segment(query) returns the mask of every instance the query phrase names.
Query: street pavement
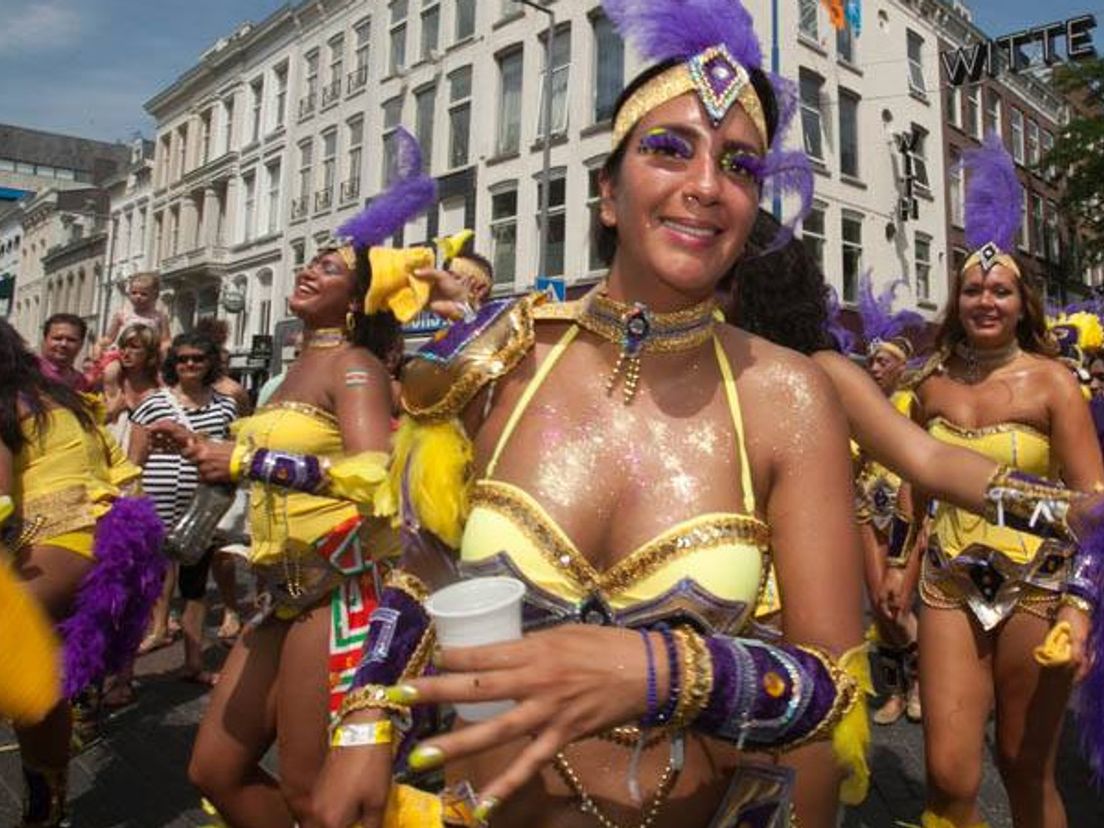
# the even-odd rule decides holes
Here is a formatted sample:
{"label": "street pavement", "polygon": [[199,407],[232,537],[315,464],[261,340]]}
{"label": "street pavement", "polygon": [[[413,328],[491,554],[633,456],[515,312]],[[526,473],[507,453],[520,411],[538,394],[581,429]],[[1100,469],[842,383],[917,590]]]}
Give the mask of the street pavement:
{"label": "street pavement", "polygon": [[[70,777],[73,828],[193,828],[212,824],[199,808],[199,796],[187,782],[186,767],[195,729],[206,705],[204,688],[173,678],[184,656],[180,642],[139,659],[136,672],[141,684],[137,703],[113,715],[103,724],[103,738],[72,761]],[[846,811],[841,824],[847,828],[901,828],[918,825],[923,802],[923,746],[920,726],[902,720],[893,726],[873,728],[872,789],[864,805]],[[1059,782],[1067,806],[1071,828],[1099,828],[1104,825],[1104,798],[1088,786],[1087,769],[1077,753],[1074,727],[1067,722],[1058,769]],[[0,726],[0,827],[17,824],[21,783],[19,763],[10,731]],[[994,767],[991,734],[986,746],[981,805],[991,828],[1012,828],[1008,805]],[[213,667],[226,651],[215,644],[207,651]]]}

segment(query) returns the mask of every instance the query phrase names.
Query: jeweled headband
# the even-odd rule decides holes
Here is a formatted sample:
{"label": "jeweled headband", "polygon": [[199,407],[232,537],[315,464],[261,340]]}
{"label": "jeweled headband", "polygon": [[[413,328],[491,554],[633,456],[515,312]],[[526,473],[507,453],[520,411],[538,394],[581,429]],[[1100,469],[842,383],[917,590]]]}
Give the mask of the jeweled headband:
{"label": "jeweled headband", "polygon": [[719,125],[734,104],[739,103],[748,115],[760,136],[764,150],[770,145],[764,109],[746,68],[735,59],[724,44],[717,44],[670,68],[644,83],[627,99],[618,112],[613,129],[613,147],[616,148],[637,123],[650,111],[678,96],[692,91],[696,93],[715,127]]}

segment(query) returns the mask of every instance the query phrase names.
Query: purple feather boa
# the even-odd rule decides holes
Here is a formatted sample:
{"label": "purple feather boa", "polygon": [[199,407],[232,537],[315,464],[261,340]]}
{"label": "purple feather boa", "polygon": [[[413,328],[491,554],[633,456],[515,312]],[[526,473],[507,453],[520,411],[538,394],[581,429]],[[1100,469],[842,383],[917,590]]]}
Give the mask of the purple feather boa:
{"label": "purple feather boa", "polygon": [[[1104,566],[1096,568],[1097,579],[1096,588],[1099,608],[1093,621],[1087,645],[1087,655],[1091,660],[1090,670],[1078,689],[1077,716],[1081,732],[1082,746],[1091,769],[1094,783],[1099,787],[1104,787],[1104,619],[1099,616],[1104,610],[1104,583],[1101,583]],[[1093,510],[1091,529],[1081,534],[1079,554],[1100,558],[1104,557],[1104,510],[1098,507]]]}
{"label": "purple feather boa", "polygon": [[858,312],[863,326],[863,334],[868,346],[875,342],[902,336],[910,329],[923,329],[926,321],[919,313],[903,309],[894,313],[893,306],[899,288],[909,286],[907,277],[902,277],[889,283],[881,293],[875,294],[871,271],[867,271],[859,280]]}
{"label": "purple feather boa", "polygon": [[1005,149],[998,135],[990,133],[980,147],[964,152],[961,165],[968,173],[965,200],[965,233],[967,243],[971,250],[976,250],[991,242],[1004,251],[1012,251],[1015,236],[1021,224],[1021,213],[1024,194],[1012,158]]}
{"label": "purple feather boa", "polygon": [[367,207],[339,226],[336,236],[349,239],[354,248],[361,249],[377,245],[395,234],[409,221],[429,208],[435,200],[437,191],[436,180],[422,172],[422,155],[417,139],[404,128],[399,126],[394,134],[395,148],[395,179],[390,187],[371,201]]}
{"label": "purple feather boa", "polygon": [[135,653],[143,635],[152,608],[160,592],[168,562],[160,552],[164,531],[151,500],[144,498],[118,498],[109,512],[97,522],[94,546],[95,565],[85,578],[76,597],[74,613],[58,627],[65,641],[63,692],[70,698],[111,672],[119,671]]}

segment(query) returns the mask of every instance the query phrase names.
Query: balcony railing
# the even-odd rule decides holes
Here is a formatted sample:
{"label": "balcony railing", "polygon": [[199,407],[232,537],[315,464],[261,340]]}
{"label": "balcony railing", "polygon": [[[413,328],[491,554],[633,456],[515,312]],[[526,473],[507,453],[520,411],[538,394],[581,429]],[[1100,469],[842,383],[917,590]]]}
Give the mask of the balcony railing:
{"label": "balcony railing", "polygon": [[368,67],[365,65],[354,70],[347,75],[347,92],[350,94],[362,88],[366,85],[368,74]]}
{"label": "balcony railing", "polygon": [[332,205],[333,197],[333,187],[328,187],[314,193],[314,209],[317,211],[327,209]]}
{"label": "balcony railing", "polygon": [[341,83],[340,78],[336,78],[330,83],[322,88],[321,106],[325,107],[332,103],[336,102],[340,98],[341,92]]}
{"label": "balcony railing", "polygon": [[342,182],[340,189],[340,198],[343,203],[353,201],[357,199],[359,195],[360,183],[358,178]]}
{"label": "balcony railing", "polygon": [[306,118],[315,111],[316,101],[316,95],[312,92],[300,99],[298,105],[298,114],[300,119]]}
{"label": "balcony railing", "polygon": [[308,197],[305,195],[292,200],[290,214],[292,220],[303,218],[308,213]]}

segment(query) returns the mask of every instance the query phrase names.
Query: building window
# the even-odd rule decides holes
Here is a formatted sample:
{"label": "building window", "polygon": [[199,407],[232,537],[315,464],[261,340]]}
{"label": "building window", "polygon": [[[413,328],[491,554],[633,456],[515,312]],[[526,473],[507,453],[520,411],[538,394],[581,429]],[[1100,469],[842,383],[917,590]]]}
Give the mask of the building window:
{"label": "building window", "polygon": [[949,164],[948,173],[948,198],[951,224],[956,227],[963,227],[964,217],[965,172],[961,164],[961,153],[956,147],[950,147],[948,159]]}
{"label": "building window", "polygon": [[364,122],[363,116],[358,116],[348,121],[348,144],[347,177],[341,188],[341,199],[343,203],[357,199],[359,194],[362,165]]}
{"label": "building window", "polygon": [[[547,273],[540,275],[557,276],[564,274],[565,208],[566,178],[563,169],[552,173],[549,190],[549,211],[547,253]],[[540,216],[539,208],[543,198],[543,181],[538,179],[536,224],[539,238]],[[546,243],[541,239],[540,244]]]}
{"label": "building window", "polygon": [[475,29],[475,0],[456,0],[455,13],[455,40],[460,41],[472,36]]}
{"label": "building window", "polygon": [[957,274],[961,272],[967,258],[967,251],[958,247],[954,247],[951,252],[951,256],[953,272]]}
{"label": "building window", "polygon": [[406,66],[406,39],[407,29],[406,20],[408,12],[408,0],[393,0],[390,6],[390,25],[389,34],[390,46],[388,66],[390,75],[399,74]]}
{"label": "building window", "polygon": [[839,95],[839,115],[840,173],[857,179],[860,173],[859,164],[858,114],[860,97],[851,92],[841,88]]}
{"label": "building window", "polygon": [[415,91],[415,134],[421,147],[425,167],[427,171],[432,169],[433,132],[434,128],[434,114],[436,98],[436,85],[431,85]]}
{"label": "building window", "polygon": [[946,114],[948,123],[958,128],[962,128],[962,112],[961,87],[954,85],[948,85],[946,91]]}
{"label": "building window", "polygon": [[1057,206],[1054,201],[1047,201],[1046,228],[1046,247],[1048,260],[1056,264],[1060,261],[1061,247],[1061,241],[1059,231]]}
{"label": "building window", "polygon": [[421,48],[420,55],[423,60],[430,60],[438,48],[439,42],[440,10],[439,0],[422,0],[421,25]]}
{"label": "building window", "polygon": [[279,224],[281,177],[281,165],[280,160],[269,163],[266,167],[268,185],[267,218],[266,233],[270,235],[277,232]]}
{"label": "building window", "polygon": [[517,183],[511,183],[507,188],[492,193],[491,206],[492,261],[494,270],[494,279],[496,284],[513,284],[515,278],[517,229]]}
{"label": "building window", "polygon": [[1029,251],[1030,247],[1029,215],[1028,210],[1027,197],[1025,196],[1021,201],[1021,223],[1016,238],[1018,248],[1024,251]]}
{"label": "building window", "polygon": [[930,300],[931,247],[931,237],[918,232],[915,236],[914,243],[915,269],[915,288],[917,299],[921,301]]}
{"label": "building window", "polygon": [[312,172],[313,146],[311,138],[299,143],[299,175],[296,198],[292,205],[291,217],[295,219],[306,215],[307,207],[312,188]]}
{"label": "building window", "polygon": [[818,269],[823,273],[824,267],[824,255],[826,238],[825,221],[826,205],[822,202],[814,202],[809,212],[802,221],[801,238],[802,243],[809,255],[816,263]]}
{"label": "building window", "polygon": [[187,127],[183,126],[177,131],[178,147],[178,176],[183,176],[187,171],[187,154],[188,132]]}
{"label": "building window", "polygon": [[520,123],[522,84],[523,54],[521,49],[516,49],[498,57],[500,81],[500,96],[497,147],[498,155],[518,152],[520,145]]}
{"label": "building window", "polygon": [[982,136],[981,114],[980,107],[980,87],[976,84],[967,89],[966,96],[966,109],[965,126],[970,135],[979,140]]}
{"label": "building window", "polygon": [[799,36],[806,38],[816,43],[819,37],[818,30],[818,12],[819,0],[798,0],[799,26]]}
{"label": "building window", "polygon": [[842,215],[841,227],[842,247],[843,301],[852,303],[856,301],[858,284],[862,260],[862,224],[863,218],[861,214],[845,210]]}
{"label": "building window", "polygon": [[1052,133],[1043,129],[1041,133],[1042,155],[1041,161],[1048,162],[1044,174],[1047,180],[1053,181],[1056,177],[1056,169],[1053,163],[1049,162],[1048,158],[1054,147],[1054,138]]}
{"label": "building window", "polygon": [[1011,134],[1012,146],[1011,151],[1014,159],[1018,164],[1023,164],[1025,159],[1024,122],[1023,113],[1018,109],[1013,107],[1011,110]]}
{"label": "building window", "polygon": [[288,72],[288,65],[286,62],[278,66],[274,71],[274,80],[276,89],[275,96],[274,128],[278,128],[284,125],[286,116],[287,100]]}
{"label": "building window", "polygon": [[994,134],[1001,136],[1001,98],[993,89],[986,89],[984,95],[985,104],[983,116],[983,132],[985,135]]}
{"label": "building window", "polygon": [[234,103],[233,98],[227,98],[222,101],[223,117],[224,145],[224,152],[230,152],[233,147],[233,132],[234,110]]}
{"label": "building window", "polygon": [[299,117],[303,119],[315,111],[318,89],[319,53],[316,48],[306,55],[304,61],[304,75],[305,81],[304,94],[299,103]]}
{"label": "building window", "polygon": [[[566,132],[568,119],[567,96],[571,57],[571,28],[563,28],[555,33],[552,45],[552,100],[551,111],[553,136]],[[547,132],[544,120],[544,87],[543,78],[544,66],[542,62],[540,93],[538,100],[538,135],[543,137]]]}
{"label": "building window", "polygon": [[370,21],[366,19],[357,23],[354,28],[355,45],[354,60],[354,69],[348,80],[348,86],[350,92],[363,87],[366,83],[368,77],[370,49],[370,36],[371,32]]}
{"label": "building window", "polygon": [[249,242],[254,236],[256,217],[256,175],[251,172],[243,175],[244,215],[242,233],[242,242]]}
{"label": "building window", "polygon": [[306,257],[305,254],[305,241],[300,239],[290,242],[291,254],[291,258],[293,266],[301,266],[305,264]]}
{"label": "building window", "polygon": [[1040,143],[1039,128],[1036,122],[1030,120],[1027,122],[1026,139],[1026,156],[1027,164],[1033,167],[1038,164]]}
{"label": "building window", "polygon": [[335,101],[340,98],[344,73],[344,35],[338,35],[330,40],[328,45],[330,61],[328,82],[322,93],[322,105],[324,106]]}
{"label": "building window", "polygon": [[927,165],[927,158],[926,149],[928,132],[914,123],[912,127],[915,138],[911,154],[914,185],[926,189],[930,187]]}
{"label": "building window", "polygon": [[264,83],[263,78],[257,78],[250,84],[250,143],[254,143],[258,141],[261,133],[261,120],[263,100]]}
{"label": "building window", "polygon": [[624,46],[621,38],[605,14],[596,14],[591,20],[594,43],[594,122],[598,123],[612,119],[616,100],[624,85]]}
{"label": "building window", "polygon": [[1042,198],[1033,194],[1031,197],[1031,209],[1033,240],[1032,248],[1036,255],[1046,258],[1045,237],[1044,207]]}
{"label": "building window", "polygon": [[323,149],[322,158],[322,176],[321,189],[315,194],[315,209],[326,209],[332,205],[333,193],[336,177],[337,129],[333,128],[322,134]]}
{"label": "building window", "polygon": [[213,108],[205,111],[202,115],[200,121],[200,165],[206,164],[212,157],[212,130]]}
{"label": "building window", "polygon": [[472,67],[466,66],[456,70],[448,75],[449,89],[449,124],[450,136],[448,165],[451,170],[468,164],[471,103]]}
{"label": "building window", "polygon": [[383,145],[384,149],[383,158],[382,178],[385,187],[390,185],[394,177],[395,131],[401,122],[403,103],[403,99],[401,95],[390,99],[383,103]]}
{"label": "building window", "polygon": [[853,65],[856,63],[855,56],[855,41],[850,24],[845,22],[843,26],[836,31],[837,59]]}
{"label": "building window", "polygon": [[907,30],[907,52],[909,68],[909,87],[910,91],[921,96],[925,95],[925,90],[923,56],[923,38],[911,30]]}
{"label": "building window", "polygon": [[592,272],[604,269],[606,265],[600,255],[599,247],[596,241],[599,235],[601,226],[600,212],[601,204],[601,189],[600,185],[601,167],[605,159],[588,168],[588,197],[587,202],[590,218],[588,239],[588,270]]}
{"label": "building window", "polygon": [[821,92],[824,79],[807,70],[801,68],[799,78],[803,139],[805,152],[810,158],[823,162],[823,138],[821,100]]}

